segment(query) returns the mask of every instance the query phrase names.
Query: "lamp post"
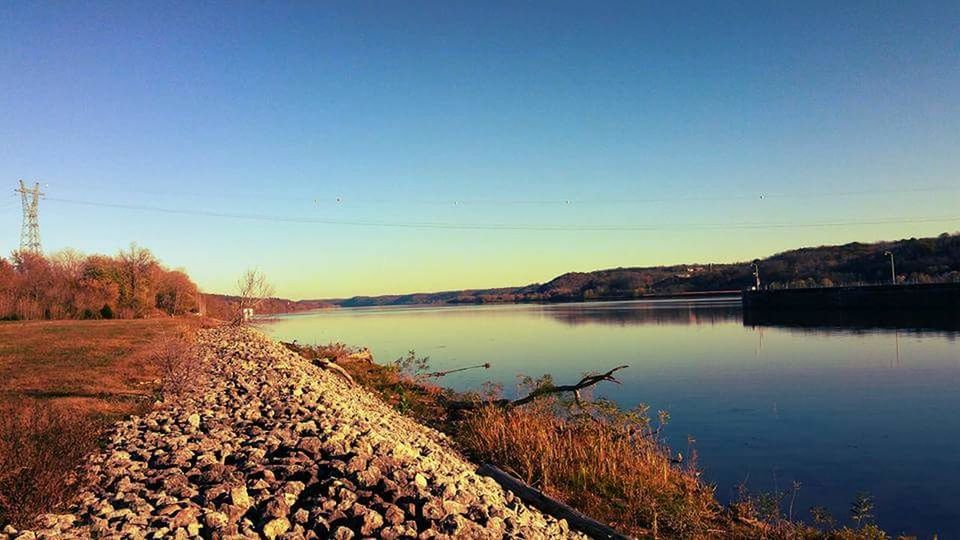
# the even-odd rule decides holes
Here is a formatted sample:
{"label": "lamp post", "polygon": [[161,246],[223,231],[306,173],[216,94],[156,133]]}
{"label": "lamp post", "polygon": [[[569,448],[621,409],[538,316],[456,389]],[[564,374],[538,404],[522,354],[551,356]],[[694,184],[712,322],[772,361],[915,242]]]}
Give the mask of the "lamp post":
{"label": "lamp post", "polygon": [[883,255],[889,256],[890,260],[891,274],[891,282],[895,285],[897,281],[896,278],[894,258],[894,254],[890,251],[885,251]]}

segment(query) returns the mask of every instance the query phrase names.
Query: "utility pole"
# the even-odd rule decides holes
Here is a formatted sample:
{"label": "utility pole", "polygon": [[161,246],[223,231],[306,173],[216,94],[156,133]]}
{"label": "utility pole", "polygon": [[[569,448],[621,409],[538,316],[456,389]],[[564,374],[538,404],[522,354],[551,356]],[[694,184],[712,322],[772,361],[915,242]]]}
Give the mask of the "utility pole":
{"label": "utility pole", "polygon": [[40,186],[37,182],[32,189],[28,189],[22,178],[19,182],[19,189],[13,190],[21,194],[23,213],[21,236],[20,250],[37,254],[42,254],[40,239],[39,226],[38,219],[38,205],[39,199],[45,194],[40,191]]}
{"label": "utility pole", "polygon": [[891,283],[895,285],[897,283],[895,270],[894,255],[891,251],[885,251],[883,255],[889,256],[890,260],[891,272]]}

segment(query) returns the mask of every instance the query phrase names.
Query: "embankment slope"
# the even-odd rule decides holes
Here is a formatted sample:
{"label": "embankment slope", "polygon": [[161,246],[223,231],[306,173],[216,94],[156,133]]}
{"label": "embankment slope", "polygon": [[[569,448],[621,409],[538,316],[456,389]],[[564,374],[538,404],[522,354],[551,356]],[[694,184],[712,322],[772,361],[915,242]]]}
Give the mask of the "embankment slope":
{"label": "embankment slope", "polygon": [[90,484],[67,513],[42,515],[36,531],[3,531],[0,538],[106,537],[153,538],[168,537],[331,538],[346,539],[364,537],[395,538],[537,538],[574,537],[565,524],[528,507],[490,479],[475,475],[475,466],[456,454],[441,434],[400,415],[372,395],[323,370],[250,329],[219,328],[200,331],[198,343],[208,374],[192,394],[145,415],[119,423],[105,448],[91,457],[83,470]]}

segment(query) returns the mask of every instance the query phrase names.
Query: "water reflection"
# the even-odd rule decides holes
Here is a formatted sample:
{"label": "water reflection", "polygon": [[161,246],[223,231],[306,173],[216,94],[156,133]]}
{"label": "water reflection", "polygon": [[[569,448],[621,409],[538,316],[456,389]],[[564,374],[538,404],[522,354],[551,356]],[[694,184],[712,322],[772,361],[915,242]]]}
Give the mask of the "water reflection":
{"label": "water reflection", "polygon": [[960,333],[960,315],[941,311],[911,312],[892,310],[872,310],[850,311],[834,310],[812,311],[743,311],[738,298],[705,301],[615,302],[545,305],[541,307],[542,313],[562,323],[574,326],[592,324],[623,326],[634,325],[693,325],[725,323],[731,321],[741,321],[745,327],[771,327],[805,329],[815,332],[849,331],[853,333],[883,330],[900,330],[919,333],[942,332],[948,336]]}
{"label": "water reflection", "polygon": [[674,448],[684,450],[688,436],[694,437],[706,479],[716,484],[719,497],[728,499],[746,477],[753,490],[771,490],[798,481],[804,484],[796,504],[799,509],[822,503],[842,518],[857,491],[868,490],[876,497],[877,519],[887,529],[960,538],[960,495],[955,488],[960,481],[960,354],[956,347],[957,321],[942,317],[906,317],[894,315],[783,314],[745,317],[737,301],[713,302],[627,302],[545,305],[343,309],[283,317],[265,328],[276,337],[306,343],[337,341],[370,347],[377,361],[388,362],[412,349],[431,358],[431,367],[440,370],[491,362],[491,370],[460,372],[443,380],[455,389],[476,389],[489,380],[503,384],[506,393],[516,393],[517,373],[538,376],[549,372],[558,381],[576,381],[583,372],[630,364],[620,378],[623,384],[598,388],[598,393],[630,408],[641,402],[672,413],[666,436]]}
{"label": "water reflection", "polygon": [[795,311],[782,311],[748,310],[743,312],[743,325],[748,326],[761,326],[806,329],[817,332],[837,330],[862,331],[887,330],[901,330],[924,334],[930,332],[941,332],[945,335],[954,336],[960,331],[960,315],[932,310],[925,312],[911,312],[892,310],[862,310],[850,311],[834,310],[812,311],[799,310]]}
{"label": "water reflection", "polygon": [[638,302],[612,302],[550,305],[543,306],[543,313],[560,322],[573,326],[591,324],[597,324],[623,326],[632,325],[685,325],[716,324],[741,319],[740,299],[727,299],[698,302],[684,301]]}

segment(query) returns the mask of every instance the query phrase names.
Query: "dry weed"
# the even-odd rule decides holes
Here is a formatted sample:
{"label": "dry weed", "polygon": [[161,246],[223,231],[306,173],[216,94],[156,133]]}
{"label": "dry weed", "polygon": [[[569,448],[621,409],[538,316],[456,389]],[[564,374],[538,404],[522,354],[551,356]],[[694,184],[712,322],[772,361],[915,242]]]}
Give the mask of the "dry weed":
{"label": "dry weed", "polygon": [[160,384],[159,391],[164,401],[181,397],[191,389],[202,382],[206,378],[207,368],[197,350],[193,330],[185,327],[176,332],[159,338],[148,353],[150,360],[155,366],[160,376]]}
{"label": "dry weed", "polygon": [[79,480],[74,473],[85,455],[96,447],[100,426],[88,417],[73,409],[57,407],[46,401],[34,400],[0,405],[0,525],[11,524],[20,527],[28,525],[38,514],[48,512],[65,505],[78,488]]}

